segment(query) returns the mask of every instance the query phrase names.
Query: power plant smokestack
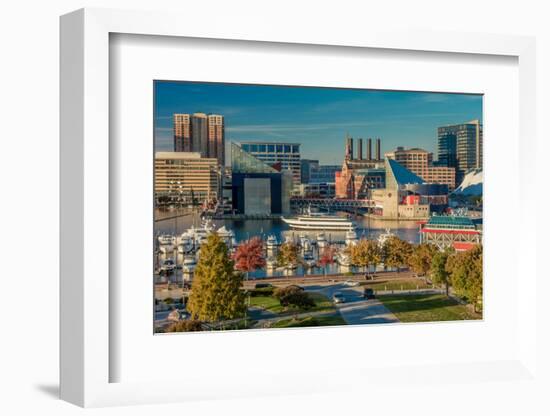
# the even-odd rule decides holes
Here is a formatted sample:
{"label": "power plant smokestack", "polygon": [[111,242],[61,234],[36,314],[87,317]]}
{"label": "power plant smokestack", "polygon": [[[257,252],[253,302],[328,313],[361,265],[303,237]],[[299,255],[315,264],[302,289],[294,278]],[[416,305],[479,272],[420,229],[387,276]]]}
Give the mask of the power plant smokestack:
{"label": "power plant smokestack", "polygon": [[381,145],[380,147],[381,142],[380,138],[377,138],[376,141],[376,160],[381,160]]}
{"label": "power plant smokestack", "polygon": [[358,138],[358,142],[357,159],[359,160],[363,160],[363,140],[361,137],[359,140]]}
{"label": "power plant smokestack", "polygon": [[349,137],[347,137],[346,148],[346,159],[349,160],[353,160],[353,138]]}
{"label": "power plant smokestack", "polygon": [[368,138],[367,145],[367,152],[366,159],[368,160],[372,160],[372,139],[370,138]]}

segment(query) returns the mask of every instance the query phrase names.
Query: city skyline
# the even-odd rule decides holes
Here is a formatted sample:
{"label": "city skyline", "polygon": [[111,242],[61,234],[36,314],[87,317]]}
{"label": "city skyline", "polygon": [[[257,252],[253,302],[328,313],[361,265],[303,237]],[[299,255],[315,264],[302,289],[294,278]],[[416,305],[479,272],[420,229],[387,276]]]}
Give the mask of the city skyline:
{"label": "city skyline", "polygon": [[355,138],[382,137],[382,153],[393,150],[398,146],[419,147],[433,153],[437,159],[437,128],[445,125],[462,123],[475,119],[482,121],[482,96],[468,94],[393,91],[254,85],[211,83],[156,81],[155,86],[155,151],[171,151],[174,145],[173,114],[204,112],[223,115],[225,119],[226,153],[230,142],[251,141],[284,141],[301,143],[303,157],[317,159],[323,164],[340,164],[344,155],[342,151],[346,133]]}

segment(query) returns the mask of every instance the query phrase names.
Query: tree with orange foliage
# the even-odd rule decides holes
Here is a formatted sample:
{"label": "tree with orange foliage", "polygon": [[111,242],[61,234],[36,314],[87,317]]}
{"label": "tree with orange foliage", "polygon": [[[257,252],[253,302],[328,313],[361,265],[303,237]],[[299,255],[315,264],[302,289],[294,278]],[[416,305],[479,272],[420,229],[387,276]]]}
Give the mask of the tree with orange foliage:
{"label": "tree with orange foliage", "polygon": [[263,243],[259,237],[254,237],[241,243],[233,254],[232,257],[235,263],[235,268],[238,270],[246,273],[246,277],[248,278],[248,273],[266,266],[266,261],[263,255]]}

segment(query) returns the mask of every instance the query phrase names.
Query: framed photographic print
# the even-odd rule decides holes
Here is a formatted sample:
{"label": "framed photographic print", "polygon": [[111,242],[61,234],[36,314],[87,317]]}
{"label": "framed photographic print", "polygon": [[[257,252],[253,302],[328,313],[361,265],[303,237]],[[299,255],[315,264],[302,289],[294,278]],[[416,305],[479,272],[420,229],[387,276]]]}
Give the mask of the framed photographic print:
{"label": "framed photographic print", "polygon": [[[86,407],[229,397],[345,391],[382,391],[397,378],[406,387],[435,383],[532,380],[535,368],[536,323],[526,318],[536,312],[534,289],[537,273],[529,245],[535,240],[534,216],[527,214],[533,186],[528,179],[528,147],[534,142],[534,41],[529,38],[472,34],[397,33],[380,30],[329,32],[313,24],[307,34],[296,28],[282,32],[272,25],[251,25],[246,35],[233,33],[228,22],[208,31],[197,22],[181,27],[179,15],[87,9],[61,17],[61,394],[63,399]],[[519,213],[515,227],[510,226],[509,213]]]}
{"label": "framed photographic print", "polygon": [[[301,327],[482,319],[482,172],[483,150],[482,95],[312,87],[164,81],[154,81],[155,118],[155,150],[154,177],[155,333]],[[371,131],[375,138],[360,138],[356,135]]]}

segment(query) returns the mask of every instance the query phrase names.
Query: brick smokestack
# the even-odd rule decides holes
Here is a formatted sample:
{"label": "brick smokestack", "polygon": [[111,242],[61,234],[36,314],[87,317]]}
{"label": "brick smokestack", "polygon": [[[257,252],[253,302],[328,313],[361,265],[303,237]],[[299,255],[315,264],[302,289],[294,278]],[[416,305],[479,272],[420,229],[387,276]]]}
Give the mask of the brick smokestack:
{"label": "brick smokestack", "polygon": [[349,160],[353,160],[353,138],[349,137],[347,137],[346,148],[346,159]]}
{"label": "brick smokestack", "polygon": [[366,153],[367,151],[366,158],[368,160],[372,160],[372,139],[370,138],[368,138],[367,142],[367,146]]}
{"label": "brick smokestack", "polygon": [[381,142],[380,138],[377,138],[376,141],[376,160],[381,160]]}
{"label": "brick smokestack", "polygon": [[357,159],[362,160],[363,160],[363,139],[361,138],[359,139],[358,140],[357,157]]}

